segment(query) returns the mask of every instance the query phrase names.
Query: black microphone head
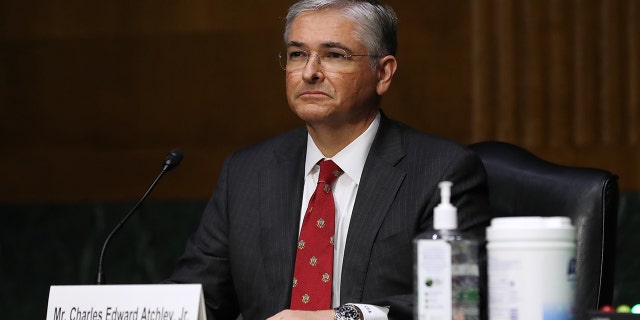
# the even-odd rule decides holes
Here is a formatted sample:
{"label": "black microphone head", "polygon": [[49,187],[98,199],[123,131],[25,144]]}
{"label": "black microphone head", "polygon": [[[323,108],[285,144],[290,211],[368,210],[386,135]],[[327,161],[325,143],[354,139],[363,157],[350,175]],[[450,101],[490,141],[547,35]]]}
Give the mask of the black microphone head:
{"label": "black microphone head", "polygon": [[163,170],[164,171],[168,171],[174,168],[179,165],[179,164],[183,158],[183,152],[179,149],[173,149],[165,158],[163,165],[164,165]]}

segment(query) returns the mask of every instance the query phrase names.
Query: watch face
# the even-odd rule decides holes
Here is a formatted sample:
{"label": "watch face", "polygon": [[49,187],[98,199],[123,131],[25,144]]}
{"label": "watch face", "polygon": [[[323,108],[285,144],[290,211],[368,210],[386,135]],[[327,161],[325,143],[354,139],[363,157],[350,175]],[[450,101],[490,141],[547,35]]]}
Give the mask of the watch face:
{"label": "watch face", "polygon": [[349,305],[339,307],[336,311],[336,319],[341,320],[356,320],[360,319],[360,315],[358,310],[355,306]]}

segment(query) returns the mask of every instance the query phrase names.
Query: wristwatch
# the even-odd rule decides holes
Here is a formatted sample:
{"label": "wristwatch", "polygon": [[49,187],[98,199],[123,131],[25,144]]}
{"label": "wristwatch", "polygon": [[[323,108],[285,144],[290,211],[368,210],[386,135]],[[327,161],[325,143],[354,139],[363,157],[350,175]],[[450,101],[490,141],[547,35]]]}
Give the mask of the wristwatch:
{"label": "wristwatch", "polygon": [[338,307],[334,309],[335,311],[335,320],[360,320],[361,318],[361,314],[359,308],[353,305],[347,304]]}

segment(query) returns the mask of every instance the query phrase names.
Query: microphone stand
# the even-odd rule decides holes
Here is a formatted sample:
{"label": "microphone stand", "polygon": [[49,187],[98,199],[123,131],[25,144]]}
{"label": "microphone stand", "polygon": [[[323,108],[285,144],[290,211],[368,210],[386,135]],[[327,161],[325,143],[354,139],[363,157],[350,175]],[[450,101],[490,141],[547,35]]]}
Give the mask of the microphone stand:
{"label": "microphone stand", "polygon": [[132,215],[135,211],[144,201],[165,173],[177,166],[182,159],[183,155],[179,149],[174,149],[165,159],[163,168],[142,197],[129,212],[116,226],[107,237],[102,247],[99,259],[97,276],[96,285],[102,285],[106,282],[103,270],[103,260],[107,246],[112,237],[119,231],[124,224]]}

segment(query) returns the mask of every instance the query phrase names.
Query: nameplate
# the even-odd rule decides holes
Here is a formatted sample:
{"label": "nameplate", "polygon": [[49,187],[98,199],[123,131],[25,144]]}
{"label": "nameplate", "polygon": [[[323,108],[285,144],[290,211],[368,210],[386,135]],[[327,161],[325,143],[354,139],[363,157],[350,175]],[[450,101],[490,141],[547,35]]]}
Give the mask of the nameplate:
{"label": "nameplate", "polygon": [[202,288],[201,284],[172,284],[164,285],[157,284],[153,285],[107,285],[51,286],[49,297],[46,320],[206,320]]}

